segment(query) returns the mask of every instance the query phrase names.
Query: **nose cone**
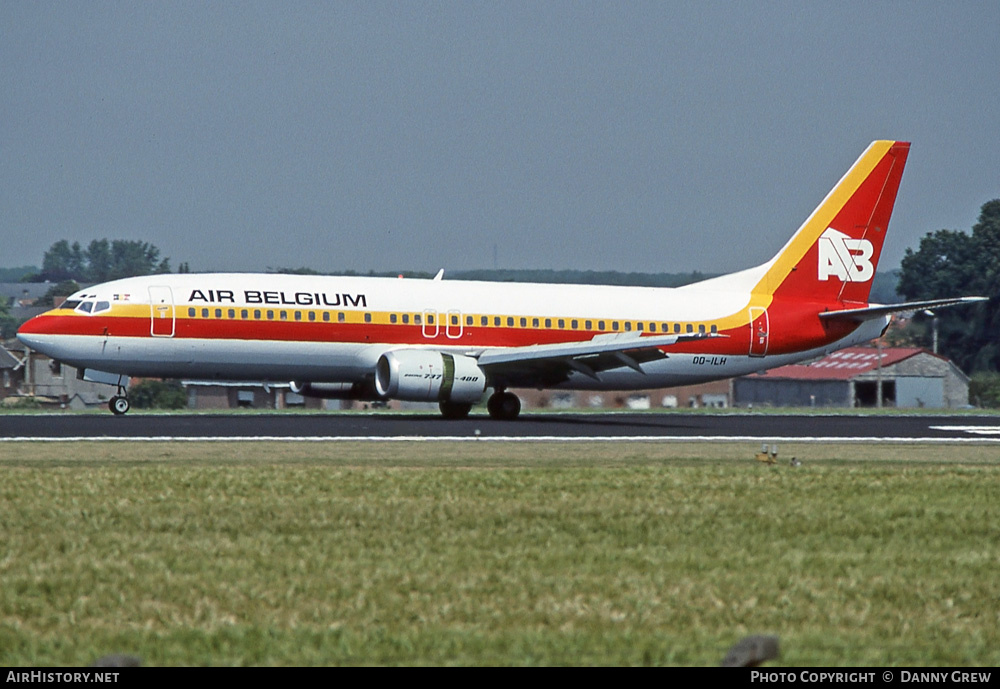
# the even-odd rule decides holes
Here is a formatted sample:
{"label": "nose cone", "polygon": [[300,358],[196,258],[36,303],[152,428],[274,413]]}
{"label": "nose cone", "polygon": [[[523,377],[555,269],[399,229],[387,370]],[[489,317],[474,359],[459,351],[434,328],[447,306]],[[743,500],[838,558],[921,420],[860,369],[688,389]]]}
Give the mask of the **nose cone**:
{"label": "nose cone", "polygon": [[30,319],[20,327],[16,335],[17,339],[29,348],[49,355],[47,350],[53,338],[59,331],[56,327],[56,319],[48,314],[52,312],[47,312]]}

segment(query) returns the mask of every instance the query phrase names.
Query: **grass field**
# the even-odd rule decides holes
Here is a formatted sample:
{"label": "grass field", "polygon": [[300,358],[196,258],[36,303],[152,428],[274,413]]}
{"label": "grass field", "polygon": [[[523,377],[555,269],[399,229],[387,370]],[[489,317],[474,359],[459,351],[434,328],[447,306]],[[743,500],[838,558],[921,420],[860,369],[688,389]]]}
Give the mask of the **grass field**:
{"label": "grass field", "polygon": [[1000,446],[782,445],[777,466],[753,461],[754,444],[396,443],[32,443],[0,445],[0,665],[83,665],[112,651],[135,654],[147,665],[334,665],[338,664],[527,665],[717,665],[730,645],[750,632],[778,634],[783,652],[778,665],[999,665],[1000,657]]}

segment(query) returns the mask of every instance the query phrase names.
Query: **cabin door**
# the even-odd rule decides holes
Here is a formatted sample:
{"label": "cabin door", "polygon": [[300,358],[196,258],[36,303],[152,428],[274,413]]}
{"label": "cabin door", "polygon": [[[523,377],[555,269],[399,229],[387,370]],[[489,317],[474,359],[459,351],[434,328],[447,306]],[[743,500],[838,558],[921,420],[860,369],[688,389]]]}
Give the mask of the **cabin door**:
{"label": "cabin door", "polygon": [[150,299],[151,335],[155,337],[173,337],[175,333],[175,311],[171,288],[166,286],[151,286],[148,288]]}
{"label": "cabin door", "polygon": [[749,311],[750,327],[750,339],[749,356],[754,357],[762,357],[766,355],[768,349],[769,333],[769,325],[768,316],[766,308],[760,307],[750,307]]}

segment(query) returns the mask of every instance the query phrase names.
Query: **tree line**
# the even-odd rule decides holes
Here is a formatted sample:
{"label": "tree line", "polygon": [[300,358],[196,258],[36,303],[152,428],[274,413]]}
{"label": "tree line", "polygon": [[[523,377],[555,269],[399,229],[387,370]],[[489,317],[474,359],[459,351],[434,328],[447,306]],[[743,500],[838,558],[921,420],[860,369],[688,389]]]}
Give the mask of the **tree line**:
{"label": "tree line", "polygon": [[[939,352],[951,359],[965,372],[1000,372],[1000,198],[983,204],[978,220],[968,232],[957,230],[941,230],[929,233],[923,237],[917,250],[907,249],[901,263],[898,290],[908,301],[959,296],[986,296],[990,301],[968,306],[949,308],[934,312],[933,317],[938,319]],[[924,314],[920,342],[924,346],[930,346],[932,337],[931,316]]]}
{"label": "tree line", "polygon": [[80,283],[96,283],[127,277],[171,272],[168,258],[160,259],[160,249],[149,243],[136,240],[115,240],[101,239],[91,241],[85,250],[78,241],[71,244],[64,239],[54,243],[44,254],[41,271],[26,281],[53,282],[74,281]]}

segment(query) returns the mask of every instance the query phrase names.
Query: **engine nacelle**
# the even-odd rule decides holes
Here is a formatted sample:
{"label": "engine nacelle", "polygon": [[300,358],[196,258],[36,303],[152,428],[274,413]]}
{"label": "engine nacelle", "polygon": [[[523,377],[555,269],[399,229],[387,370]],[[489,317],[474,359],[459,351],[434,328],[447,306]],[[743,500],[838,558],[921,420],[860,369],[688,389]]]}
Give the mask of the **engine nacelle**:
{"label": "engine nacelle", "polygon": [[292,392],[308,397],[327,399],[358,400],[375,400],[379,397],[373,391],[370,384],[366,386],[356,383],[318,383],[298,381],[291,381],[290,388]]}
{"label": "engine nacelle", "polygon": [[472,404],[479,401],[486,389],[486,376],[474,358],[461,355],[454,355],[433,350],[415,349],[405,349],[388,352],[382,355],[376,364],[375,391],[384,398],[412,401],[446,402]]}

